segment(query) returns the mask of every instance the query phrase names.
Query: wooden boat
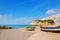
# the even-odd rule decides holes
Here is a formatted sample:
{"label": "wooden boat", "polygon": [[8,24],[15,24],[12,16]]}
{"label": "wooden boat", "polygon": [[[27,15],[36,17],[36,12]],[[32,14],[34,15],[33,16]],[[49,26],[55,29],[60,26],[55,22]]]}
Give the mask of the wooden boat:
{"label": "wooden boat", "polygon": [[42,28],[41,30],[43,31],[50,32],[60,32],[60,29],[46,29]]}

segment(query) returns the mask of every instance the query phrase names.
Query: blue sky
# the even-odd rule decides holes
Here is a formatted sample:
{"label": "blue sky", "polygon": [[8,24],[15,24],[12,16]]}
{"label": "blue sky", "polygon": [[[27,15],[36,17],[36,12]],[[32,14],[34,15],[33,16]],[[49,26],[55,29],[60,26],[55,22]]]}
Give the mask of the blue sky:
{"label": "blue sky", "polygon": [[0,0],[0,24],[29,24],[34,20],[43,18],[49,16],[56,14],[59,14],[60,12],[60,0]]}

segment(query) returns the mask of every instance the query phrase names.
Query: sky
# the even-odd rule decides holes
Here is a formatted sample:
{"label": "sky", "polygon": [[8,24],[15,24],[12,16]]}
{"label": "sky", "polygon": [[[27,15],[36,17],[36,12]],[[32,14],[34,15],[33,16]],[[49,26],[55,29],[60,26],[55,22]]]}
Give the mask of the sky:
{"label": "sky", "polygon": [[53,15],[58,14],[60,13],[60,0],[0,0],[0,24],[5,24],[3,25],[8,24],[30,24],[33,20],[42,19],[40,18],[45,18],[45,17]]}

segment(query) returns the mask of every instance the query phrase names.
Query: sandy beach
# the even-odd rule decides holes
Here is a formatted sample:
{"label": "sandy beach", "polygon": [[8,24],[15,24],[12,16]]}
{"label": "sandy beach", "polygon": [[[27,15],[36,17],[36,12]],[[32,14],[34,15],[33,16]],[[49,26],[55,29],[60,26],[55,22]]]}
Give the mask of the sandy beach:
{"label": "sandy beach", "polygon": [[0,40],[27,40],[27,38],[28,38],[35,33],[33,32],[24,31],[24,29],[0,29]]}
{"label": "sandy beach", "polygon": [[28,40],[60,40],[60,33],[55,33],[49,32],[37,31],[36,34],[33,35],[28,38]]}
{"label": "sandy beach", "polygon": [[27,31],[24,29],[25,30],[21,29],[0,29],[0,40],[60,40],[60,33],[57,33],[45,32],[39,30],[37,31]]}

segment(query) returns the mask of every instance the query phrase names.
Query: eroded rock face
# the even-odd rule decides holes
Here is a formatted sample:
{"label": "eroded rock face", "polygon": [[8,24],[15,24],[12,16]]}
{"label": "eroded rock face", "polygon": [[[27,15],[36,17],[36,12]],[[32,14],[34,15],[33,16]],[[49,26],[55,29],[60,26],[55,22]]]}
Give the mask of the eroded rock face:
{"label": "eroded rock face", "polygon": [[60,26],[60,14],[56,16],[54,22],[55,20],[55,24],[59,26]]}
{"label": "eroded rock face", "polygon": [[12,27],[4,26],[0,26],[0,29],[12,29]]}
{"label": "eroded rock face", "polygon": [[34,21],[30,24],[34,26],[38,25],[38,23]]}
{"label": "eroded rock face", "polygon": [[[59,14],[48,17],[40,19],[43,20],[51,19],[54,20],[55,23],[53,24],[56,26],[60,26],[60,12]],[[34,21],[30,24],[33,25],[39,25],[43,23],[38,23]],[[46,23],[45,22],[45,24],[46,24]]]}

